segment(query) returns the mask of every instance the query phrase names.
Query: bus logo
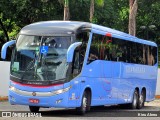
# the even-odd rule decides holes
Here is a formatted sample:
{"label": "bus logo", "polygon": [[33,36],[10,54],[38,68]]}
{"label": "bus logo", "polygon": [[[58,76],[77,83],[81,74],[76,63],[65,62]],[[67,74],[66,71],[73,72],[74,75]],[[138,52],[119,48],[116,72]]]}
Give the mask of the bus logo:
{"label": "bus logo", "polygon": [[33,92],[32,95],[35,96],[36,96],[36,92]]}

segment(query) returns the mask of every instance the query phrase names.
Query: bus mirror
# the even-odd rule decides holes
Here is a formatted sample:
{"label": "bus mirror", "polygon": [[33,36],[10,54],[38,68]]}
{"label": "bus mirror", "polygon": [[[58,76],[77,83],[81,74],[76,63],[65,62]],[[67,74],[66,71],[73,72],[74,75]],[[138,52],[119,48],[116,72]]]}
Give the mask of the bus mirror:
{"label": "bus mirror", "polygon": [[15,44],[16,40],[12,40],[8,42],[7,42],[2,46],[1,53],[1,57],[2,59],[6,59],[6,56],[7,48],[12,45]]}
{"label": "bus mirror", "polygon": [[76,48],[77,47],[81,45],[83,43],[81,42],[76,42],[72,44],[71,44],[68,49],[67,52],[67,62],[72,62],[74,53],[74,51]]}

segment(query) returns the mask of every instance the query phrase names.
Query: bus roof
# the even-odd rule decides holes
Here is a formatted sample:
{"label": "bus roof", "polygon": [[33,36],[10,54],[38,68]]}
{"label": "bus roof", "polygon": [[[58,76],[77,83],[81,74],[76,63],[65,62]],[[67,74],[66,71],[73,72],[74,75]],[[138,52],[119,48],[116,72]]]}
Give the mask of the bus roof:
{"label": "bus roof", "polygon": [[153,42],[137,38],[138,37],[133,36],[123,32],[106,27],[90,23],[85,22],[73,21],[45,21],[43,22],[37,22],[26,26],[21,29],[20,34],[33,35],[47,36],[51,36],[55,34],[62,34],[77,33],[78,31],[79,30],[84,28],[85,29],[89,29],[93,32],[95,31],[97,33],[105,35],[106,33],[110,33],[114,37],[126,40],[140,43],[145,44],[147,44],[153,46],[157,46],[157,44]]}
{"label": "bus roof", "polygon": [[91,24],[89,23],[84,22],[68,21],[46,21],[42,22],[37,22],[26,26],[22,28],[22,31],[21,29],[20,34],[33,35],[52,35],[60,33],[60,34],[75,33],[80,29],[83,28],[90,28],[91,30]]}

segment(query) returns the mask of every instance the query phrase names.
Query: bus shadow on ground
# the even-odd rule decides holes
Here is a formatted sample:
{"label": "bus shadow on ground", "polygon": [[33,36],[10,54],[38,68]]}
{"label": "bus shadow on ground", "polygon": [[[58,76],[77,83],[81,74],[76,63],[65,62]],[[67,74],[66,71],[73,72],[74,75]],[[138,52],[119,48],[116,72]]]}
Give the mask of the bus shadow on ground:
{"label": "bus shadow on ground", "polygon": [[153,107],[149,106],[146,106],[142,109],[141,110],[137,109],[133,110],[132,109],[128,109],[127,107],[116,105],[118,106],[102,106],[92,107],[90,111],[91,112],[88,112],[84,115],[79,115],[76,110],[77,109],[66,109],[56,110],[40,111],[42,116],[45,117],[131,117],[129,116],[133,117],[137,117],[137,113],[143,111],[148,111],[146,110],[150,111],[148,110]]}

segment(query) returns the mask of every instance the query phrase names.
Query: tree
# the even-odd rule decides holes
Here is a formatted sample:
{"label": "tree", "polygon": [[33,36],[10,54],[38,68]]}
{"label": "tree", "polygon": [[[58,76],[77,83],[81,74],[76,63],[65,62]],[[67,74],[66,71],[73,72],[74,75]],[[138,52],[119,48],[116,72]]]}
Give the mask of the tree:
{"label": "tree", "polygon": [[64,20],[69,20],[70,18],[69,4],[69,0],[58,0],[60,4],[62,4],[64,7],[64,13],[63,20],[66,21]]}
{"label": "tree", "polygon": [[69,20],[70,18],[69,5],[69,0],[65,0],[64,3],[64,20]]}
{"label": "tree", "polygon": [[93,20],[94,12],[95,7],[94,9],[95,6],[95,3],[100,6],[103,6],[104,4],[104,0],[91,0],[90,5],[90,22],[94,21]]}
{"label": "tree", "polygon": [[[142,0],[138,2],[139,10],[138,8],[137,24],[137,36],[144,39],[148,39],[154,41],[158,44],[160,44],[160,18],[158,14],[159,14],[160,2],[159,0],[153,0],[145,1],[147,0]],[[154,28],[150,28],[151,25],[152,27],[152,25],[156,26]],[[142,29],[142,26],[145,26],[145,29]]]}
{"label": "tree", "polygon": [[14,17],[15,19],[15,15],[12,15],[12,11],[14,11],[14,6],[11,5],[13,4],[9,1],[4,1],[0,3],[0,28],[2,31],[1,35],[0,36],[2,36],[4,37],[0,39],[2,39],[1,42],[2,44],[6,42],[7,41],[9,41],[9,38],[8,33],[11,29],[13,22]]}
{"label": "tree", "polygon": [[129,30],[129,34],[133,35],[134,37],[136,34],[136,18],[138,5],[137,2],[139,0],[129,0],[129,5],[130,9],[129,14],[129,27],[128,25]]}

